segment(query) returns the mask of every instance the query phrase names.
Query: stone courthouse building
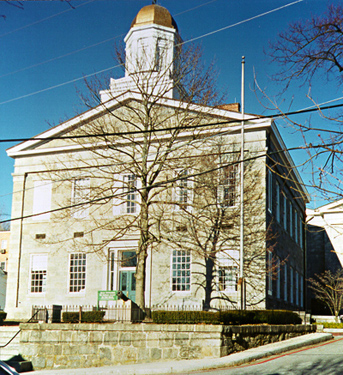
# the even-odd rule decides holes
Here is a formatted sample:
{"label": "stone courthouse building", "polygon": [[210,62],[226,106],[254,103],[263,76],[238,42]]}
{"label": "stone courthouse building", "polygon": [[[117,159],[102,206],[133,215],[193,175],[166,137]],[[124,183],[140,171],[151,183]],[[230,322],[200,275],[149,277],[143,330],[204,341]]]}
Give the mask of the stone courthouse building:
{"label": "stone courthouse building", "polygon": [[[305,205],[309,197],[273,120],[241,112],[238,105],[218,105],[208,99],[207,91],[197,95],[201,83],[194,85],[197,71],[186,66],[192,63],[191,51],[182,45],[177,26],[169,11],[155,3],[141,9],[133,21],[125,40],[125,77],[111,80],[109,88],[98,93],[99,103],[83,113],[9,149],[7,154],[14,159],[12,218],[21,218],[12,222],[6,310],[9,318],[23,319],[30,317],[32,305],[96,305],[98,290],[122,290],[131,300],[136,300],[136,274],[142,247],[142,233],[147,234],[144,285],[145,306],[189,305],[210,307],[228,305],[236,309],[240,304],[241,290],[246,305],[270,308],[302,309],[304,300],[304,237]],[[242,191],[240,152],[244,132],[244,187]],[[241,191],[244,198],[243,242],[240,236]],[[190,70],[191,78],[185,76]]]}

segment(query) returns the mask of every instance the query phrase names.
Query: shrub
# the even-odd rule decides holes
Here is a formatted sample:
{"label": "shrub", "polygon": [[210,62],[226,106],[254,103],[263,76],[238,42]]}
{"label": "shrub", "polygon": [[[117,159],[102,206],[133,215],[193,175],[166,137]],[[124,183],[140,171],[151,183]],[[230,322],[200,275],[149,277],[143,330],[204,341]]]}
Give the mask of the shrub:
{"label": "shrub", "polygon": [[199,323],[214,324],[236,325],[253,324],[301,324],[302,321],[298,314],[291,311],[281,310],[234,310],[230,311],[211,312],[205,311],[152,311],[152,318],[155,323],[182,324],[195,324]]}
{"label": "shrub", "polygon": [[343,329],[343,323],[324,322],[320,323],[314,323],[317,325],[323,325],[324,328],[334,328]]}
{"label": "shrub", "polygon": [[[102,321],[105,314],[105,311],[89,311],[87,312],[82,312],[81,317],[81,322],[86,323],[100,322]],[[68,323],[78,323],[79,321],[79,312],[63,312],[62,316],[63,322]]]}
{"label": "shrub", "polygon": [[3,311],[0,311],[0,325],[3,325],[3,321],[6,319],[7,313]]}

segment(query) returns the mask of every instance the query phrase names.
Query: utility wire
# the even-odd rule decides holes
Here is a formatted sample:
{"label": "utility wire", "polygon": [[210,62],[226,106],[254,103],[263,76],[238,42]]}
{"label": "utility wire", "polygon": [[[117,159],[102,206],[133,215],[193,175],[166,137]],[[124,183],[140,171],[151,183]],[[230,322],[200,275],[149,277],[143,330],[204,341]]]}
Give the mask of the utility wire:
{"label": "utility wire", "polygon": [[[84,77],[75,78],[75,79],[62,83],[43,89],[24,95],[1,102],[0,101],[0,105],[6,104],[15,101],[25,98],[60,87],[64,86],[68,84],[76,82],[95,75],[121,66],[119,63],[119,65],[113,66],[109,68],[98,71],[94,73],[89,74]],[[241,24],[277,11],[287,7],[298,3],[304,0],[297,0],[297,1],[287,4],[283,6],[261,14],[247,19],[231,25],[213,31],[191,39],[178,44],[178,46],[203,38],[216,33],[236,26]]]}
{"label": "utility wire", "polygon": [[[103,197],[96,198],[88,201],[82,202],[77,203],[62,207],[34,214],[25,215],[18,217],[0,221],[0,224],[34,217],[50,213],[58,212],[64,210],[82,206],[85,206],[106,200],[116,198],[122,198],[123,196],[127,196],[128,193],[124,191],[118,194],[114,194]],[[145,189],[151,190],[152,188],[165,187],[168,185],[178,181],[186,180],[213,172],[217,171],[228,166],[236,165],[241,163],[240,159],[239,161],[223,164],[214,168],[200,172],[186,175],[180,175],[174,178],[159,182],[153,184],[145,188],[134,189],[139,192]],[[266,157],[266,154],[263,154],[245,159],[244,162],[256,160],[262,157]],[[176,202],[170,202],[175,203]]]}
{"label": "utility wire", "polygon": [[68,9],[58,13],[52,15],[42,19],[29,24],[23,26],[14,30],[12,30],[3,34],[0,35],[0,38],[13,33],[24,29],[29,27],[40,23],[44,21],[48,20],[65,13],[93,2],[96,0],[91,0],[76,6],[72,8],[68,8]]}
{"label": "utility wire", "polygon": [[[20,138],[0,139],[0,143],[2,143],[32,141],[46,141],[66,139],[76,139],[91,138],[115,136],[127,136],[139,134],[147,134],[164,132],[172,130],[189,130],[193,129],[211,127],[211,126],[226,125],[234,123],[238,123],[241,119],[231,120],[202,124],[193,125],[182,127],[175,126],[173,127],[160,128],[152,130],[137,130],[125,132],[119,132],[96,134],[91,134],[67,136],[40,137]],[[261,116],[259,115],[246,119],[246,122],[263,119],[273,119],[280,118],[307,113],[315,112],[319,110],[322,111],[330,109],[343,107],[343,103],[339,104],[326,106],[321,107],[317,106],[310,108],[287,112],[280,114],[269,115]],[[311,128],[311,130],[319,130],[332,133],[342,134],[342,132],[329,129],[321,129]]]}
{"label": "utility wire", "polygon": [[[99,42],[70,52],[38,63],[29,66],[1,75],[0,74],[0,78],[4,77],[24,71],[33,68],[52,62],[56,60],[64,58],[83,51],[100,45],[108,42],[125,35],[125,33],[123,33]],[[178,13],[173,16],[176,17],[179,15],[184,14],[204,6],[217,1],[218,0],[213,0],[208,2],[192,8]],[[26,26],[27,27],[31,25]]]}
{"label": "utility wire", "polygon": [[238,22],[236,23],[213,31],[191,39],[179,44],[180,45],[192,42],[201,38],[207,37],[217,33],[242,24],[253,20],[275,12],[296,4],[301,2],[304,0],[298,0],[291,3],[285,5],[260,14],[249,18]]}

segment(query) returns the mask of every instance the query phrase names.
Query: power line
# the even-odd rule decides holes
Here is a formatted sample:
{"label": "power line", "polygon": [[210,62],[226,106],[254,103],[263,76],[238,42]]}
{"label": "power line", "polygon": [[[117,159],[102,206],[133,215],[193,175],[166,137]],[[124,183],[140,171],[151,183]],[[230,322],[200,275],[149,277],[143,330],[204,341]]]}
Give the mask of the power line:
{"label": "power line", "polygon": [[10,31],[0,35],[0,38],[13,33],[19,31],[37,24],[42,22],[53,18],[60,15],[68,12],[77,8],[79,8],[90,3],[94,2],[96,0],[90,0],[82,4],[78,5],[73,8],[68,8],[68,9],[58,13],[52,15],[42,19],[29,24],[23,26],[14,30]]}
{"label": "power line", "polygon": [[[200,124],[181,127],[179,126],[161,128],[150,130],[138,130],[123,132],[119,132],[96,134],[91,134],[67,136],[45,137],[16,138],[6,139],[0,139],[0,143],[18,142],[33,141],[46,141],[66,139],[78,139],[91,138],[115,136],[127,136],[139,134],[147,134],[164,132],[172,130],[188,130],[208,127],[220,125],[227,125],[232,123],[236,123],[240,121],[240,119],[235,119],[237,120],[232,120],[216,122],[212,123]],[[300,110],[287,112],[279,114],[260,116],[259,115],[246,119],[247,123],[249,121],[260,120],[261,118],[266,119],[275,119],[280,118],[307,113],[315,112],[319,110],[322,111],[330,109],[343,107],[343,103],[341,104],[331,105],[322,107],[318,106],[311,108],[302,109]],[[328,129],[320,129],[320,130],[332,133],[341,134],[343,133],[340,131],[336,131]],[[311,130],[319,130],[315,128],[311,128]]]}
{"label": "power line", "polygon": [[[35,95],[44,92],[72,83],[79,81],[83,79],[115,68],[121,66],[120,64],[115,66],[95,72],[96,73],[89,74],[84,77],[75,78],[75,79],[62,83],[43,89],[24,95],[1,102],[0,101],[0,105],[6,104],[15,101]],[[237,26],[243,23],[248,22],[252,20],[269,14],[298,3],[304,0],[297,0],[297,1],[287,4],[283,6],[250,18],[244,20],[239,22],[213,31],[191,39],[178,44],[178,46],[209,36],[221,31]],[[91,0],[94,1],[96,0]]]}
{"label": "power line", "polygon": [[[33,68],[64,58],[83,51],[100,45],[108,42],[117,38],[121,37],[125,35],[124,33],[112,37],[104,40],[76,50],[70,52],[38,63],[29,66],[1,75],[0,74],[0,78],[1,78],[14,74]],[[187,10],[180,12],[174,15],[176,17],[179,15],[181,15],[197,9],[204,6],[217,1],[218,0],[212,0],[208,2],[197,6]],[[36,24],[37,23],[35,23],[25,26],[26,27]],[[62,13],[58,13],[57,15],[58,15]],[[41,21],[38,22],[42,22],[42,19]],[[8,34],[3,34],[6,35]]]}
{"label": "power line", "polygon": [[[0,224],[34,217],[39,216],[50,213],[58,212],[64,210],[96,203],[106,200],[116,198],[120,198],[127,195],[125,191],[118,194],[114,194],[103,197],[96,198],[88,201],[76,203],[74,204],[42,212],[18,217],[0,221]],[[145,189],[149,189],[161,187],[165,187],[168,185],[178,181],[186,180],[203,175],[209,173],[217,171],[228,166],[235,165],[239,164],[241,161],[231,163],[223,164],[214,168],[200,172],[186,175],[181,175],[177,177],[163,181],[155,183],[151,185],[146,187]],[[257,156],[245,159],[244,162],[256,160],[262,157],[266,157],[266,154],[262,154]],[[134,190],[138,192],[145,190],[144,188],[139,188]]]}
{"label": "power line", "polygon": [[[93,199],[88,201],[76,203],[71,205],[66,206],[34,214],[26,215],[18,217],[0,221],[0,224],[34,217],[50,213],[58,212],[64,210],[82,206],[86,206],[95,203],[115,198],[121,198],[127,195],[127,192],[122,192],[118,194],[114,194],[103,197]],[[238,161],[222,164],[213,168],[204,171],[186,175],[180,175],[174,178],[159,182],[146,187],[146,189],[149,189],[161,187],[167,187],[167,185],[183,180],[192,179],[192,178],[204,175],[208,173],[214,172],[229,166],[241,164],[242,160],[238,160]],[[275,154],[279,154],[284,152],[286,150],[278,150],[269,153],[269,154],[264,153],[259,155],[244,159],[243,163],[256,160],[263,157],[269,157]],[[142,188],[138,189],[134,190],[138,192],[145,190]],[[291,150],[300,149],[298,148],[287,149],[287,151]],[[305,187],[309,185],[303,184],[301,185]],[[290,181],[292,179],[286,178]],[[174,202],[169,202],[172,204]]]}
{"label": "power line", "polygon": [[201,36],[190,39],[183,43],[179,43],[181,44],[179,45],[187,43],[192,42],[201,38],[207,37],[217,33],[242,24],[270,14],[301,2],[304,0],[298,0],[291,3],[285,5],[260,14],[249,18],[238,22],[234,24],[226,26],[208,33],[204,34]]}

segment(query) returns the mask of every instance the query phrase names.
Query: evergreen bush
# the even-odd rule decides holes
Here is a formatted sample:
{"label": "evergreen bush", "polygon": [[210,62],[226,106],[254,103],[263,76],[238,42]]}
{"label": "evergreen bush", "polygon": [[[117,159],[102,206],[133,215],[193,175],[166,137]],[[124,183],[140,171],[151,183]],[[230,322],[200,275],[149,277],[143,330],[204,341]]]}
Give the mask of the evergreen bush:
{"label": "evergreen bush", "polygon": [[231,311],[221,311],[217,312],[201,311],[152,311],[152,318],[154,323],[169,324],[198,324],[202,323],[209,324],[239,325],[250,324],[301,324],[302,320],[297,313],[285,310],[233,310]]}

